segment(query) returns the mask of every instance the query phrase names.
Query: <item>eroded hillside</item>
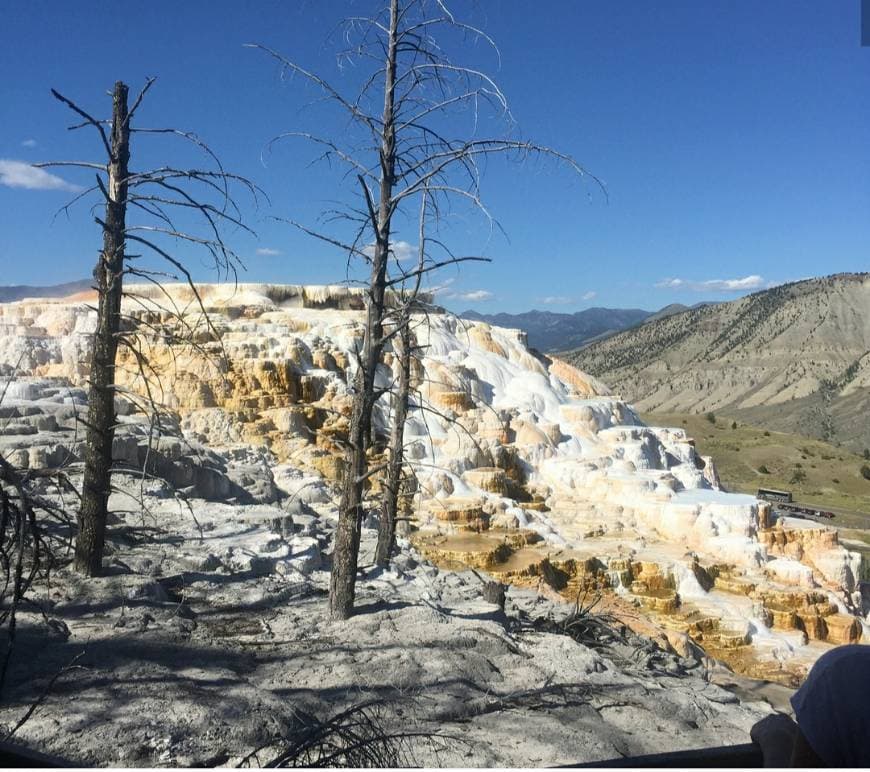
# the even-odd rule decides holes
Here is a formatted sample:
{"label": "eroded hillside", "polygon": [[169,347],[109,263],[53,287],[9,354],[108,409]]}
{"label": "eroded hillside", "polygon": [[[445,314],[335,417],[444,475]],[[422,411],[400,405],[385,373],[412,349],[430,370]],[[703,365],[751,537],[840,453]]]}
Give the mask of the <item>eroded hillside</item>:
{"label": "eroded hillside", "polygon": [[602,379],[644,412],[726,412],[763,426],[840,441],[859,451],[870,445],[870,423],[862,419],[870,408],[870,274],[842,274],[779,286],[727,303],[700,307],[640,326],[575,352],[568,357],[575,366]]}

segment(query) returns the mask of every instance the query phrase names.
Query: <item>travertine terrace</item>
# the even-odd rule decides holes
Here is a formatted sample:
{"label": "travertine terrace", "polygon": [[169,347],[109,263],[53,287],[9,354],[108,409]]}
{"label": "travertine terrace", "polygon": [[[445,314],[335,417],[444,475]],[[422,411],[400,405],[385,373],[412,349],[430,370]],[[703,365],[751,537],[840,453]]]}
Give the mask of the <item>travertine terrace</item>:
{"label": "travertine terrace", "polygon": [[[418,486],[405,503],[416,547],[437,564],[480,567],[507,581],[572,597],[582,590],[605,591],[619,608],[639,607],[673,647],[688,636],[731,663],[784,680],[806,668],[827,644],[859,640],[866,630],[858,587],[859,557],[838,544],[836,531],[786,519],[775,521],[767,506],[751,497],[721,492],[712,459],[699,457],[683,429],[645,427],[630,407],[602,384],[565,363],[530,352],[521,333],[434,312],[414,319],[419,355],[413,372],[418,394],[405,435]],[[172,463],[174,440],[164,442],[165,472],[209,499],[233,497],[233,479],[252,479],[252,467],[289,465],[334,482],[343,474],[340,447],[349,411],[348,382],[362,334],[360,294],[347,288],[256,285],[203,285],[200,295],[212,321],[207,325],[189,288],[170,286],[171,303],[154,288],[138,287],[124,309],[162,331],[142,340],[160,379],[149,378],[153,396],[176,418],[189,446],[201,449],[202,467],[179,471]],[[81,457],[81,437],[73,432],[76,408],[82,401],[87,346],[94,317],[86,296],[55,300],[34,300],[0,305],[0,371],[9,380],[1,409],[6,417],[0,443],[9,460],[24,467],[58,464]],[[128,354],[119,379],[129,391],[120,413],[134,415],[146,390],[142,371]],[[132,429],[118,438],[118,453],[135,465],[143,439]],[[215,474],[208,448],[231,450],[239,461]],[[389,352],[381,372],[384,385],[391,380]],[[383,427],[388,401],[383,398],[378,419]],[[269,484],[264,482],[261,499],[269,501]]]}

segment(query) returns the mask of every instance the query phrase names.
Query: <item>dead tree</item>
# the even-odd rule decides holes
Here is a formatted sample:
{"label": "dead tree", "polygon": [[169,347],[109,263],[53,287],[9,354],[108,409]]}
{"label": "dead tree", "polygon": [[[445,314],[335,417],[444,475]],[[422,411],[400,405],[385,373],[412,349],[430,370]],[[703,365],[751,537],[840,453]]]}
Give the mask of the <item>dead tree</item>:
{"label": "dead tree", "polygon": [[[394,551],[400,494],[404,484],[404,430],[409,408],[411,391],[411,366],[415,343],[412,327],[412,312],[418,309],[421,287],[426,268],[427,222],[427,208],[429,197],[424,195],[421,200],[418,237],[419,241],[416,270],[402,272],[402,286],[398,296],[400,301],[395,316],[393,347],[398,366],[398,374],[392,396],[392,421],[390,431],[389,454],[383,482],[383,492],[375,558],[377,567],[386,568]],[[407,289],[407,282],[411,282],[411,289]]]}
{"label": "dead tree", "polygon": [[130,127],[130,114],[128,110],[128,87],[118,80],[114,86],[112,119],[106,192],[105,221],[103,225],[103,249],[93,273],[98,295],[97,325],[92,346],[86,429],[85,461],[81,504],[78,518],[79,528],[75,549],[75,569],[84,575],[92,576],[101,574],[110,481],[115,424],[114,375],[119,333],[124,270]]}
{"label": "dead tree", "polygon": [[380,170],[378,203],[376,212],[368,186],[361,180],[375,240],[369,285],[364,342],[355,380],[355,391],[348,438],[349,449],[334,545],[329,599],[332,616],[341,620],[348,617],[353,609],[361,524],[363,516],[363,487],[367,474],[367,452],[372,432],[372,415],[377,397],[375,379],[383,348],[383,327],[388,263],[393,216],[392,195],[396,177],[395,110],[395,84],[398,53],[398,0],[391,0],[387,55],[384,73],[384,101],[379,162]]}
{"label": "dead tree", "polygon": [[389,456],[384,477],[382,503],[375,559],[376,565],[383,568],[388,566],[395,544],[395,537],[400,493],[403,482],[404,452],[404,428],[408,412],[410,394],[412,343],[411,320],[410,311],[403,311],[399,318],[400,330],[394,340],[394,350],[398,363],[398,375],[396,389],[392,396],[392,418],[389,449]]}
{"label": "dead tree", "polygon": [[[586,173],[570,156],[509,136],[510,121],[507,100],[495,81],[483,71],[451,62],[435,33],[466,35],[496,46],[484,32],[456,20],[444,0],[389,0],[373,15],[346,19],[346,36],[351,46],[338,57],[359,62],[365,75],[356,95],[346,96],[333,84],[273,50],[254,44],[276,59],[284,72],[306,81],[343,112],[349,123],[340,138],[299,131],[286,132],[275,139],[300,138],[322,149],[322,158],[342,163],[357,190],[347,208],[327,215],[351,226],[348,236],[327,234],[293,220],[286,220],[302,231],[342,249],[350,258],[359,258],[367,264],[365,329],[362,349],[358,352],[353,387],[353,402],[338,523],[332,559],[330,608],[333,619],[344,619],[352,614],[366,481],[384,469],[369,465],[373,413],[378,400],[390,390],[376,387],[376,374],[386,342],[404,325],[398,324],[392,333],[384,334],[389,294],[417,277],[430,277],[437,269],[482,257],[454,255],[434,233],[426,241],[422,263],[409,272],[391,264],[390,257],[397,215],[423,210],[423,225],[436,232],[452,206],[465,203],[494,223],[480,197],[481,160],[506,153],[520,160],[532,155],[556,159],[580,174]],[[477,136],[482,119],[494,118],[502,124],[498,136]],[[463,137],[448,136],[465,115],[471,124]]]}
{"label": "dead tree", "polygon": [[[113,108],[111,121],[98,120],[69,99],[52,89],[52,95],[84,120],[70,128],[94,127],[98,132],[107,158],[104,162],[58,161],[40,163],[39,167],[66,166],[97,170],[96,182],[65,207],[98,190],[105,205],[105,218],[94,217],[103,234],[103,246],[93,272],[97,297],[97,323],[91,350],[83,484],[75,550],[75,567],[82,575],[93,576],[101,574],[113,461],[112,452],[116,424],[115,399],[119,389],[116,372],[119,345],[130,350],[145,381],[150,364],[136,341],[138,319],[122,313],[125,277],[133,276],[158,285],[166,278],[178,280],[180,276],[188,283],[206,320],[205,310],[188,269],[161,240],[181,242],[204,249],[210,254],[219,273],[235,277],[241,259],[226,245],[219,226],[231,224],[248,231],[229,192],[230,183],[240,183],[256,195],[256,187],[243,177],[225,172],[214,153],[194,134],[171,128],[133,128],[132,120],[155,79],[151,77],[128,109],[128,86],[118,80],[112,93]],[[146,171],[130,170],[131,138],[136,133],[179,136],[204,151],[216,168],[210,170],[186,169],[166,166]],[[197,214],[206,229],[206,235],[197,235],[177,226],[172,217],[179,212]],[[143,256],[128,254],[130,241],[140,245],[170,269],[154,270],[135,263]],[[128,225],[128,215],[132,209],[147,216],[147,222]]]}
{"label": "dead tree", "polygon": [[[63,468],[17,468],[0,452],[0,704],[7,702],[6,685],[15,653],[20,611],[37,612],[53,632],[63,635],[69,633],[63,623],[50,617],[50,602],[46,603],[54,568],[66,562],[72,549],[73,521],[68,513],[70,500],[79,494]],[[41,694],[33,700],[12,727],[0,737],[0,743],[6,743],[26,724],[60,678],[77,668],[74,663],[81,657],[80,652],[69,665],[54,673]],[[31,647],[22,653],[30,664],[38,654]],[[11,377],[0,391],[0,404],[4,400]]]}

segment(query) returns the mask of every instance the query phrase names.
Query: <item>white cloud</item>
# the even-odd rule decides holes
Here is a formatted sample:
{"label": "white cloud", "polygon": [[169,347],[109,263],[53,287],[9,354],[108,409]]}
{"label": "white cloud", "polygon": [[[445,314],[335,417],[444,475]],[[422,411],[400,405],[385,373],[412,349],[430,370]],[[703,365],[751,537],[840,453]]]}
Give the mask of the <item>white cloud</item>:
{"label": "white cloud", "polygon": [[759,289],[769,285],[761,275],[750,275],[742,278],[726,279],[716,279],[699,281],[676,278],[668,278],[656,283],[655,286],[659,288],[676,289],[684,289],[699,292],[735,292]]}
{"label": "white cloud", "polygon": [[436,296],[442,295],[448,297],[455,297],[455,293],[451,293],[451,286],[455,281],[455,277],[449,277],[439,284],[426,288],[424,291]]}
{"label": "white cloud", "polygon": [[547,296],[539,299],[539,302],[546,305],[566,305],[574,302],[573,298],[566,296]]}
{"label": "white cloud", "polygon": [[59,177],[25,162],[7,159],[0,159],[0,184],[12,188],[20,188],[32,190],[61,190],[75,193],[83,188],[66,181]]}
{"label": "white cloud", "polygon": [[265,247],[256,249],[256,254],[262,256],[278,256],[283,254],[281,250]]}
{"label": "white cloud", "polygon": [[596,291],[588,291],[582,295],[581,299],[585,301],[589,301],[594,299],[598,296]]}
{"label": "white cloud", "polygon": [[394,256],[397,261],[404,261],[417,257],[418,252],[418,248],[406,241],[401,241],[391,242],[391,250]]}
{"label": "white cloud", "polygon": [[[417,246],[413,245],[406,241],[402,240],[390,242],[390,249],[394,258],[400,262],[416,258],[418,254],[418,250]],[[374,244],[369,244],[362,249],[362,252],[372,258],[374,254]]]}
{"label": "white cloud", "polygon": [[478,301],[483,302],[491,300],[494,296],[492,292],[481,289],[462,292],[454,289],[452,285],[456,282],[454,277],[449,277],[439,284],[428,287],[424,291],[444,300]]}
{"label": "white cloud", "polygon": [[31,138],[28,138],[21,142],[21,146],[25,148],[35,148],[38,144],[36,140]]}
{"label": "white cloud", "polygon": [[453,297],[460,300],[471,301],[488,301],[494,297],[493,293],[485,290],[480,289],[463,293],[456,293]]}

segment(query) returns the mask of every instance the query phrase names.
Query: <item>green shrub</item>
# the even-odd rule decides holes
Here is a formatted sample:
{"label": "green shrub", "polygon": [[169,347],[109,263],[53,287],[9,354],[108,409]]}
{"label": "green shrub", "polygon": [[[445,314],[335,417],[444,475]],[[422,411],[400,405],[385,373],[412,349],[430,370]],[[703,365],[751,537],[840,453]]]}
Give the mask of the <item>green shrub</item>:
{"label": "green shrub", "polygon": [[861,475],[867,480],[870,480],[870,466],[866,464],[861,466],[860,471]]}
{"label": "green shrub", "polygon": [[712,424],[716,424],[716,418],[714,413],[712,412],[708,412],[705,417],[706,417],[707,422],[708,421]]}
{"label": "green shrub", "polygon": [[769,437],[771,436],[769,431],[765,430],[763,433],[763,434],[765,437]]}
{"label": "green shrub", "polygon": [[761,474],[767,475],[771,474],[770,473],[769,469],[763,464],[759,466],[757,471]]}
{"label": "green shrub", "polygon": [[839,478],[832,478],[832,482],[835,484],[839,484],[840,482]]}
{"label": "green shrub", "polygon": [[863,452],[863,456],[865,460],[870,460],[870,448],[865,448]]}
{"label": "green shrub", "polygon": [[794,484],[800,484],[806,481],[806,472],[800,467],[796,466],[792,473],[789,483]]}
{"label": "green shrub", "polygon": [[732,430],[736,430],[737,428],[737,423],[736,421],[732,421],[731,428]]}

